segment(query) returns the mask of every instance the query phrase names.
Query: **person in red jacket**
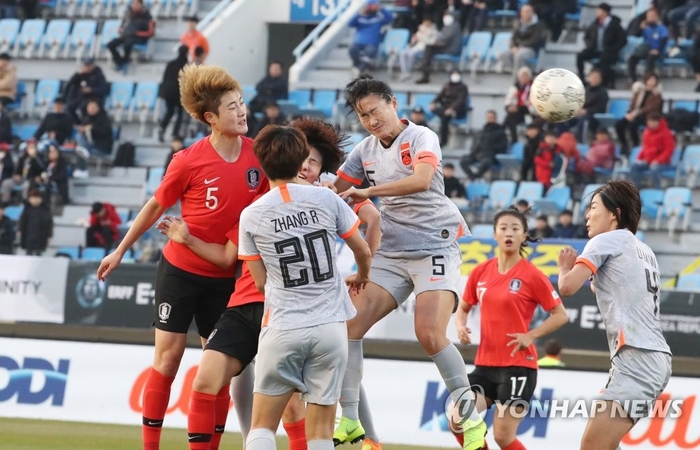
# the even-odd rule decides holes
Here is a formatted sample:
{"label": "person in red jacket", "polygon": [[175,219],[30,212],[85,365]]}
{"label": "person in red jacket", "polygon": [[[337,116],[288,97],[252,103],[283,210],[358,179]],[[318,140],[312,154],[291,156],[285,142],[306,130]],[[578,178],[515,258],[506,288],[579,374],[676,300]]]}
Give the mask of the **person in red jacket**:
{"label": "person in red jacket", "polygon": [[575,173],[581,176],[587,182],[593,182],[593,177],[595,168],[612,169],[615,163],[616,151],[614,143],[611,139],[609,131],[605,128],[601,128],[596,131],[596,138],[591,144],[585,157],[577,162],[575,166]]}
{"label": "person in red jacket", "polygon": [[551,185],[551,181],[555,154],[563,152],[561,148],[557,143],[557,136],[552,132],[548,132],[545,134],[544,141],[540,145],[534,159],[535,169],[535,176],[536,180],[544,185],[545,191]]}
{"label": "person in red jacket", "polygon": [[646,125],[642,138],[642,148],[636,160],[632,165],[630,169],[630,175],[634,183],[639,186],[643,176],[647,174],[651,177],[654,188],[659,188],[660,184],[660,174],[662,170],[667,169],[671,162],[675,147],[675,139],[665,120],[660,113],[650,113],[647,118]]}
{"label": "person in red jacket", "polygon": [[90,217],[90,225],[86,232],[86,245],[89,247],[102,247],[110,249],[114,241],[119,240],[119,234],[118,227],[122,222],[120,217],[116,210],[115,206],[109,203],[105,203],[95,202],[92,206]]}

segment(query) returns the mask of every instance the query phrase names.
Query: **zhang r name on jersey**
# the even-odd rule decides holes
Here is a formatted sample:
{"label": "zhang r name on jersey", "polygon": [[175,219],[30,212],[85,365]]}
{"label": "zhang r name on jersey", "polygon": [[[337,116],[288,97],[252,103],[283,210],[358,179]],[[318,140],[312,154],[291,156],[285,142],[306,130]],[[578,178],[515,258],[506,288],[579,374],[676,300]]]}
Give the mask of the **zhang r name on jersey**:
{"label": "zhang r name on jersey", "polygon": [[309,219],[313,223],[319,223],[317,211],[313,209],[307,212],[309,213],[303,211],[295,214],[274,218],[271,221],[274,226],[276,234],[294,228],[304,226],[309,224]]}

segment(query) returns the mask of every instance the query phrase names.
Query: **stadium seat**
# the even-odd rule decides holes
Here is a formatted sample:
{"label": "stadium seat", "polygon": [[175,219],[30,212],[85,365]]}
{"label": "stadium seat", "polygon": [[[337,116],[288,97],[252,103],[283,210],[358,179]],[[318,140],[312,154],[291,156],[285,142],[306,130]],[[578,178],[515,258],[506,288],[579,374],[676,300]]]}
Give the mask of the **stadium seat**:
{"label": "stadium seat", "polygon": [[515,176],[514,172],[520,169],[524,154],[524,143],[519,141],[511,145],[509,153],[496,155],[496,159],[503,173],[511,173]]}
{"label": "stadium seat", "polygon": [[115,121],[120,122],[123,113],[129,110],[131,105],[134,88],[134,83],[130,82],[116,82],[111,84],[111,89],[108,102],[110,111],[112,114]]}
{"label": "stadium seat", "polygon": [[[468,43],[463,54],[463,63],[469,60],[469,65],[472,76],[476,74],[476,72],[480,65],[485,63],[489,50],[491,46],[492,36],[491,32],[482,31],[472,33],[469,37]],[[464,71],[464,66],[460,68]]]}
{"label": "stadium seat", "polygon": [[58,57],[60,51],[65,47],[71,27],[71,22],[66,19],[54,19],[49,22],[44,35],[44,41],[39,57],[43,58],[48,48],[48,58],[55,59]]}
{"label": "stadium seat", "polygon": [[16,57],[21,56],[28,59],[32,57],[35,51],[39,49],[44,33],[46,26],[46,21],[42,19],[29,19],[24,21],[14,51],[14,56]]}
{"label": "stadium seat", "polygon": [[0,53],[9,53],[14,47],[20,30],[21,22],[17,19],[2,19],[0,22]]}
{"label": "stadium seat", "polygon": [[669,232],[672,233],[675,229],[677,222],[682,219],[681,228],[684,231],[688,229],[690,220],[692,213],[692,191],[684,187],[671,187],[666,189],[661,206],[656,217],[656,229],[660,229],[662,221],[667,223]]}
{"label": "stadium seat", "polygon": [[53,103],[55,99],[60,93],[61,82],[57,79],[42,79],[37,82],[34,97],[34,101],[33,114],[35,117],[42,118],[44,117],[48,109]]}
{"label": "stadium seat", "polygon": [[4,215],[8,217],[11,220],[16,222],[19,218],[22,212],[24,206],[20,206],[14,205],[12,206],[8,206],[5,208]]}
{"label": "stadium seat", "polygon": [[627,165],[623,166],[619,164],[616,164],[611,176],[612,179],[616,179],[629,176],[630,170],[630,165],[635,161],[636,161],[638,156],[641,151],[641,146],[638,146],[631,149]]}
{"label": "stadium seat", "polygon": [[688,188],[695,189],[697,178],[700,171],[700,145],[688,145],[684,151],[678,166],[677,176],[675,182],[676,186],[680,184],[680,178],[685,175],[686,178],[686,184]]}
{"label": "stadium seat", "polygon": [[635,236],[642,242],[646,241],[645,240],[645,235],[643,231],[639,230],[635,233]]}
{"label": "stadium seat", "polygon": [[600,184],[587,184],[584,188],[580,201],[580,212],[582,215],[586,208],[590,203],[592,199],[592,195],[595,190],[604,185]]}
{"label": "stadium seat", "polygon": [[27,89],[25,81],[18,81],[17,86],[16,96],[14,101],[5,105],[5,109],[8,111],[17,113],[21,116],[23,113],[22,108],[23,100],[27,93]]}
{"label": "stadium seat", "polygon": [[106,252],[104,248],[100,247],[86,247],[82,249],[81,255],[81,259],[88,261],[100,261],[106,256]]}
{"label": "stadium seat", "polygon": [[677,281],[676,285],[676,289],[680,290],[691,291],[700,291],[700,274],[696,273],[691,273],[689,274],[680,274]]}
{"label": "stadium seat", "polygon": [[78,60],[87,55],[92,56],[93,54],[93,45],[95,40],[95,36],[97,28],[96,20],[87,19],[75,21],[69,41],[70,45],[66,46],[65,53],[65,57],[73,56]]}
{"label": "stadium seat", "polygon": [[623,117],[627,113],[630,103],[630,99],[616,99],[610,101],[608,107],[608,113],[600,113],[594,114],[594,118],[603,126],[612,126],[615,122]]}
{"label": "stadium seat", "polygon": [[547,215],[558,215],[563,211],[568,208],[571,197],[571,188],[568,186],[551,186],[547,192],[544,198],[534,200],[533,205],[533,209],[538,215],[542,214]]}
{"label": "stadium seat", "polygon": [[159,85],[155,82],[139,82],[136,87],[132,100],[132,106],[129,117],[129,121],[132,121],[134,113],[138,111],[139,121],[142,125],[142,136],[143,134],[143,125],[150,120],[153,122],[157,121],[157,105]]}
{"label": "stadium seat", "polygon": [[149,171],[147,182],[146,194],[149,196],[153,195],[160,184],[164,174],[165,170],[163,167],[152,167]]}
{"label": "stadium seat", "polygon": [[477,224],[470,228],[471,233],[471,237],[475,238],[486,239],[493,239],[494,233],[494,229],[492,225],[488,224]]}
{"label": "stadium seat", "polygon": [[639,192],[642,205],[642,218],[655,219],[657,216],[659,208],[663,201],[664,191],[660,189],[641,189]]}
{"label": "stadium seat", "polygon": [[364,140],[366,136],[364,134],[355,132],[349,132],[351,133],[347,133],[348,139],[348,144],[345,146],[344,151],[349,152],[353,150],[355,146],[359,144],[362,140]]}
{"label": "stadium seat", "polygon": [[249,105],[253,98],[257,95],[257,91],[255,86],[253,85],[243,85],[242,88],[243,91],[242,94],[243,99],[246,104]]}
{"label": "stadium seat", "polygon": [[408,109],[409,104],[408,103],[408,93],[404,92],[394,92],[394,97],[396,98],[399,110],[400,111],[403,109]]}
{"label": "stadium seat", "polygon": [[680,148],[676,147],[673,152],[670,164],[664,169],[661,172],[661,177],[664,178],[673,180],[674,184],[678,184],[680,176],[679,174],[681,157],[684,151]]}
{"label": "stadium seat", "polygon": [[408,44],[410,37],[410,32],[408,29],[398,28],[392,28],[387,31],[380,46],[380,50],[378,53],[379,60],[384,59],[387,63],[388,70],[392,70],[395,65],[399,55],[405,48]]}
{"label": "stadium seat", "polygon": [[288,100],[296,105],[300,109],[308,108],[310,104],[311,100],[311,91],[307,89],[300,89],[298,90],[293,90],[289,92]]}
{"label": "stadium seat", "polygon": [[672,100],[672,109],[682,109],[693,112],[697,111],[698,107],[698,103],[699,102],[695,101],[694,101]]}
{"label": "stadium seat", "polygon": [[107,49],[107,44],[112,40],[119,36],[120,21],[116,19],[106,20],[102,26],[101,33],[99,41],[99,45],[95,46],[95,57],[100,59],[108,57],[109,53]]}
{"label": "stadium seat", "polygon": [[434,55],[434,59],[438,64],[443,62],[448,63],[454,68],[461,70],[465,69],[464,68],[464,64],[467,53],[468,43],[469,38],[466,36],[462,36],[461,49],[460,53],[455,55],[451,54],[442,53]]}
{"label": "stadium seat", "polygon": [[536,200],[541,199],[544,192],[544,187],[541,182],[536,182],[520,181],[515,197],[515,201],[523,200],[527,200],[528,204],[532,205]]}
{"label": "stadium seat", "polygon": [[327,118],[333,117],[333,111],[334,107],[337,97],[337,92],[334,90],[315,90],[313,98],[313,108],[323,112]]}
{"label": "stadium seat", "polygon": [[516,182],[509,180],[499,180],[491,183],[488,200],[487,199],[486,208],[484,215],[488,211],[492,212],[510,207],[513,203],[516,190]]}
{"label": "stadium seat", "polygon": [[495,35],[489,51],[487,59],[488,69],[490,70],[494,64],[498,64],[498,55],[504,51],[508,51],[510,47],[510,43],[512,36],[512,32],[499,32],[495,34]]}
{"label": "stadium seat", "polygon": [[20,126],[18,136],[23,142],[33,137],[36,132],[38,128],[38,124],[26,124]]}
{"label": "stadium seat", "polygon": [[70,259],[79,259],[80,255],[80,248],[76,246],[62,246],[57,249],[55,256],[62,256],[67,257]]}
{"label": "stadium seat", "polygon": [[425,112],[426,118],[428,120],[432,119],[435,115],[430,110],[430,106],[431,102],[435,99],[435,94],[423,93],[419,93],[417,94],[413,94],[411,101],[412,101],[411,108],[417,106],[421,106]]}
{"label": "stadium seat", "polygon": [[482,212],[485,203],[490,191],[490,184],[483,182],[470,182],[465,185],[466,196],[468,201],[467,206],[463,209],[476,213]]}

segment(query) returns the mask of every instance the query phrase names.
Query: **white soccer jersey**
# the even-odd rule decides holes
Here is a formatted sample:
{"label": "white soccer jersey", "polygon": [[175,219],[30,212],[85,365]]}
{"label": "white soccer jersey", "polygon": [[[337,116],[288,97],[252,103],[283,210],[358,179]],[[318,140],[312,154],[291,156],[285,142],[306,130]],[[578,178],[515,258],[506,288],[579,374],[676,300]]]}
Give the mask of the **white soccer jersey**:
{"label": "white soccer jersey", "polygon": [[347,238],[358,229],[360,222],[349,206],[331,190],[295,184],[286,184],[271,190],[241,212],[238,255],[241,260],[262,259],[267,271],[267,281],[265,287],[266,320],[265,325],[278,330],[287,330],[345,321],[354,317],[356,311],[350,299],[347,288],[336,264],[335,242],[337,237]]}
{"label": "white soccer jersey", "polygon": [[602,233],[590,239],[576,262],[584,264],[592,270],[597,302],[606,330],[611,357],[624,345],[650,350],[671,353],[670,349],[663,335],[659,317],[659,301],[660,275],[657,260],[652,250],[627,229],[622,229]]}
{"label": "white soccer jersey", "polygon": [[418,163],[431,163],[436,169],[430,188],[426,191],[404,196],[389,196],[381,197],[381,221],[382,237],[379,250],[385,252],[393,252],[442,248],[450,246],[460,235],[470,235],[467,225],[457,207],[444,193],[444,180],[442,172],[442,155],[437,135],[430,129],[405,121],[408,125],[398,136],[390,148],[385,148],[377,137],[369,136],[359,143],[348,156],[338,173],[340,177],[357,185],[361,184],[365,175],[371,185],[382,185],[403,179],[413,174],[414,166]]}

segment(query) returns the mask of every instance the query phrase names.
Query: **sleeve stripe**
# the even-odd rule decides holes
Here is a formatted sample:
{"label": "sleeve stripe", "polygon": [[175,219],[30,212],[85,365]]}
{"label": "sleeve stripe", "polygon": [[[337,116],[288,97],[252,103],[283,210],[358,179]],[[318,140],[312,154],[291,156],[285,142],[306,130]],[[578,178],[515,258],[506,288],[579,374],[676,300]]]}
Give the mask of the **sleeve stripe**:
{"label": "sleeve stripe", "polygon": [[337,175],[341,178],[356,185],[360,185],[362,184],[362,180],[354,178],[347,174],[339,170],[338,169]]}
{"label": "sleeve stripe", "polygon": [[354,204],[353,211],[354,212],[357,214],[362,207],[369,204],[370,205],[374,206],[374,205],[370,200],[366,200],[362,202],[355,205]]}
{"label": "sleeve stripe", "polygon": [[579,257],[576,261],[576,264],[583,264],[590,269],[593,274],[597,273],[597,268],[592,262],[587,259],[583,257]]}
{"label": "sleeve stripe", "polygon": [[346,232],[338,236],[342,239],[346,239],[353,235],[358,229],[361,223],[362,222],[358,219],[352,227]]}
{"label": "sleeve stripe", "polygon": [[239,254],[238,257],[238,259],[246,261],[260,260],[261,259],[261,255],[243,255]]}
{"label": "sleeve stripe", "polygon": [[414,167],[419,164],[429,164],[435,169],[437,169],[439,161],[437,155],[431,152],[424,151],[419,153],[416,153],[413,166]]}

